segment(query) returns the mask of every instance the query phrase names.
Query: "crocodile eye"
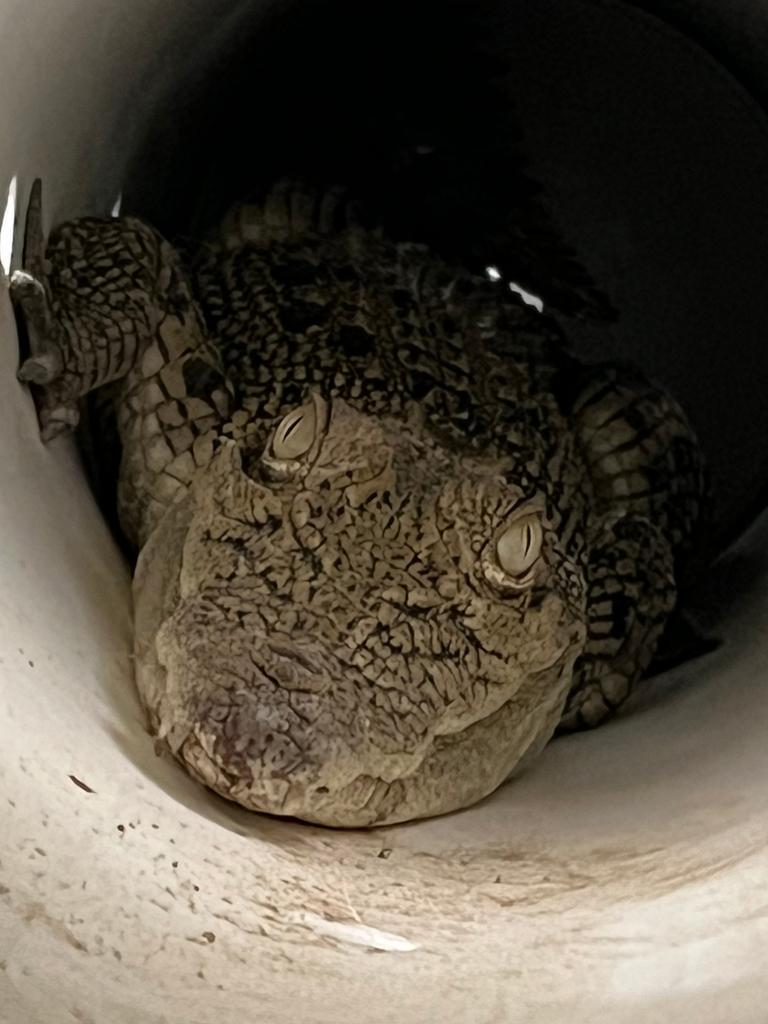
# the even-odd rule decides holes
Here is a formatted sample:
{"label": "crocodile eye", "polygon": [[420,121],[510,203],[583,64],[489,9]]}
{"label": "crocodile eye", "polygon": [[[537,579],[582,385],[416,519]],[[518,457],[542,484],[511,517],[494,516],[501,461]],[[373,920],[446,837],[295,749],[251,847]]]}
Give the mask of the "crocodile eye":
{"label": "crocodile eye", "polygon": [[499,537],[496,544],[496,555],[500,568],[509,576],[521,583],[528,582],[528,577],[541,553],[543,538],[543,532],[539,515],[532,513],[515,521]]}
{"label": "crocodile eye", "polygon": [[253,475],[264,482],[279,484],[296,478],[309,471],[312,454],[321,442],[330,418],[330,406],[319,393],[313,391],[303,405],[294,409],[282,418],[272,433],[253,468]]}
{"label": "crocodile eye", "polygon": [[292,411],[285,416],[278,426],[273,437],[271,454],[273,458],[283,461],[295,460],[305,454],[311,447],[315,438],[317,423],[317,416],[315,407],[312,402]]}

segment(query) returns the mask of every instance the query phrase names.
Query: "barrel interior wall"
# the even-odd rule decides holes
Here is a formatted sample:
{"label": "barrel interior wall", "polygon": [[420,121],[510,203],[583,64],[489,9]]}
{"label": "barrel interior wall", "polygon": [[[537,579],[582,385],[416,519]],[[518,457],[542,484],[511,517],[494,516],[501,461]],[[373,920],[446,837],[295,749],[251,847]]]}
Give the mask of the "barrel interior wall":
{"label": "barrel interior wall", "polygon": [[[88,492],[73,447],[64,439],[42,448],[29,395],[16,383],[17,340],[7,295],[0,305],[0,620],[0,1024],[211,1024],[245,1019],[304,1024],[421,1022],[666,1024],[683,1019],[763,1024],[768,970],[768,917],[759,899],[766,875],[768,519],[759,517],[711,573],[709,608],[724,642],[717,651],[648,683],[625,714],[601,730],[557,740],[526,776],[468,811],[426,822],[369,831],[332,831],[251,814],[214,797],[153,751],[132,683],[130,577]],[[544,187],[547,210],[621,314],[614,323],[569,324],[587,354],[626,353],[663,377],[689,405],[719,480],[724,524],[732,534],[756,511],[768,467],[764,406],[766,214],[761,197],[768,155],[762,111],[704,51],[644,13],[606,0],[504,4],[444,4],[438,19],[432,5],[272,4],[158,5],[150,0],[26,4],[3,0],[0,11],[15,31],[0,33],[0,79],[7,102],[0,117],[0,164],[6,181],[18,173],[21,205],[34,175],[44,177],[48,219],[108,212],[117,195],[172,234],[202,224],[245,188],[284,172],[346,177],[401,225],[433,232],[439,243],[504,262],[503,232],[492,218],[514,218],[528,193],[516,155]]]}

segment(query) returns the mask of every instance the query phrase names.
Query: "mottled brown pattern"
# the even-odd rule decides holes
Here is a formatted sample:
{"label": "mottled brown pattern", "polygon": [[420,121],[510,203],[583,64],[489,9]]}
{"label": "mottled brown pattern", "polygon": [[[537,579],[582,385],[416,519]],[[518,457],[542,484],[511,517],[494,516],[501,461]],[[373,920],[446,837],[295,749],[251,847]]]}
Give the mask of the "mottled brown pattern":
{"label": "mottled brown pattern", "polygon": [[[568,355],[554,321],[533,311],[501,286],[446,265],[419,245],[399,245],[361,226],[339,190],[323,195],[282,184],[259,206],[239,207],[223,223],[220,235],[181,258],[156,232],[134,220],[83,220],[60,226],[47,245],[48,267],[14,287],[28,318],[44,321],[24,377],[47,385],[40,408],[44,428],[71,421],[78,396],[111,381],[123,452],[118,497],[122,527],[141,549],[135,577],[137,681],[153,730],[198,779],[248,807],[335,825],[369,825],[440,813],[477,801],[531,761],[557,729],[597,724],[622,702],[649,662],[675,596],[675,569],[697,517],[702,478],[695,441],[677,404],[630,369],[583,367]],[[64,354],[52,375],[40,357],[45,348]]]}

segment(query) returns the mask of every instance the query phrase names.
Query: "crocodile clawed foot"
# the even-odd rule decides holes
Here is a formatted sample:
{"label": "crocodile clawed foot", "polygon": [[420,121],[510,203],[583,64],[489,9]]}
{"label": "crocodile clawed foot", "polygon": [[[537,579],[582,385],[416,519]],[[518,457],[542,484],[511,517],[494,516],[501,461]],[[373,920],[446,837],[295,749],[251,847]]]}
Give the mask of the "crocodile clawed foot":
{"label": "crocodile clawed foot", "polygon": [[61,434],[70,433],[75,430],[80,420],[80,413],[78,405],[59,403],[54,405],[40,407],[38,411],[40,427],[40,434],[42,441],[46,443]]}
{"label": "crocodile clawed foot", "polygon": [[19,380],[44,386],[52,383],[63,373],[63,360],[59,346],[55,343],[48,294],[44,282],[27,271],[20,270],[11,275],[10,290],[12,299],[17,308],[21,311],[27,331],[31,356],[23,362],[18,372]]}
{"label": "crocodile clawed foot", "polygon": [[79,417],[77,402],[66,395],[65,363],[58,337],[57,325],[51,310],[50,294],[45,281],[45,243],[42,230],[41,183],[38,178],[33,185],[26,218],[23,258],[23,269],[15,271],[10,279],[10,292],[13,303],[21,315],[27,336],[30,354],[22,363],[17,373],[18,380],[37,386],[41,391],[35,395],[42,439],[46,441],[63,432],[72,430],[77,424]]}

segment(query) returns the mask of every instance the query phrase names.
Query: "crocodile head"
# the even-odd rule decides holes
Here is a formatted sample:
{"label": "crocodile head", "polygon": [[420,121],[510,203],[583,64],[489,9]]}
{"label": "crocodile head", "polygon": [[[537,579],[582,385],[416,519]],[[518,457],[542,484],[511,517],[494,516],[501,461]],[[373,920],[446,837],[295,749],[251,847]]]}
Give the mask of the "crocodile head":
{"label": "crocodile head", "polygon": [[585,637],[585,588],[582,570],[566,556],[541,495],[521,493],[510,460],[481,458],[455,450],[416,415],[399,419],[368,415],[341,401],[310,396],[306,404],[283,417],[253,454],[226,440],[185,499],[169,511],[142,552],[135,580],[138,682],[154,728],[203,783],[249,808],[337,826],[366,826],[437,814],[470,804],[488,794],[545,744],[557,723]]}

